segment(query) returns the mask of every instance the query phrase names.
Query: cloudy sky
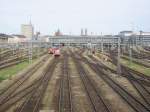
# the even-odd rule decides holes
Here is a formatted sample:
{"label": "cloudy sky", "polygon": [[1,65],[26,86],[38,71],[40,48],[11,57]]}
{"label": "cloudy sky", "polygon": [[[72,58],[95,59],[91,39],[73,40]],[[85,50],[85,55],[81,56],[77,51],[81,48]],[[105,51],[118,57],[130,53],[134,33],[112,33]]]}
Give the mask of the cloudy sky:
{"label": "cloudy sky", "polygon": [[70,32],[73,34],[80,34],[80,29],[82,28],[86,28],[88,29],[88,33],[92,32],[98,34],[102,32],[105,34],[115,34],[120,31],[123,30],[132,30],[130,29],[139,30],[150,31],[150,0],[0,0],[0,33],[5,33],[9,34],[20,33],[20,25],[23,24],[29,23],[29,18],[31,17],[32,22],[34,25],[36,31],[40,31],[43,34],[51,34],[59,28],[60,30],[66,34]]}

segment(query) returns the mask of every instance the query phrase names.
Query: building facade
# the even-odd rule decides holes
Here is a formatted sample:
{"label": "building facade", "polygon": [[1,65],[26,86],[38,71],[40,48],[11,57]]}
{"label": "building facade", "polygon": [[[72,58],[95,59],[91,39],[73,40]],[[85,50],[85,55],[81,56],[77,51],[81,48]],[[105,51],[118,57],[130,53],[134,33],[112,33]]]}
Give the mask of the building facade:
{"label": "building facade", "polygon": [[0,34],[0,44],[3,43],[7,43],[8,41],[9,36],[5,34]]}
{"label": "building facade", "polygon": [[26,36],[28,38],[32,38],[34,34],[34,29],[32,25],[33,24],[23,24],[22,23],[21,28],[22,35]]}
{"label": "building facade", "polygon": [[12,38],[8,38],[8,43],[20,43],[27,42],[27,38],[23,35],[11,35]]}

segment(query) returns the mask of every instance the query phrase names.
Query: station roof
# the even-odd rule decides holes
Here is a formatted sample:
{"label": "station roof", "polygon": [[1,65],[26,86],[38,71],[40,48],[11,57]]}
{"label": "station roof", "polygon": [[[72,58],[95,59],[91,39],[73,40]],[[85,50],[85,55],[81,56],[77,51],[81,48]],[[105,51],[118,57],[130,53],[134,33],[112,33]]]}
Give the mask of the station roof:
{"label": "station roof", "polygon": [[12,36],[6,34],[0,33],[0,38],[7,38],[5,39],[9,38],[12,38]]}
{"label": "station roof", "polygon": [[11,36],[15,36],[19,38],[26,38],[26,36],[22,35],[14,34]]}

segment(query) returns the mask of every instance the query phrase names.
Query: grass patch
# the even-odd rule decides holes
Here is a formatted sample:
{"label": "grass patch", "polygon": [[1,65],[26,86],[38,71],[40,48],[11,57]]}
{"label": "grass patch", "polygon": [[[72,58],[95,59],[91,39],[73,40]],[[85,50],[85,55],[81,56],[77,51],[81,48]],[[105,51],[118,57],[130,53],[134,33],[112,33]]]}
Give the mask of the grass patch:
{"label": "grass patch", "polygon": [[146,67],[140,65],[133,62],[127,61],[129,60],[121,59],[121,63],[129,67],[130,68],[140,72],[146,75],[149,75],[150,77],[150,68],[146,68]]}
{"label": "grass patch", "polygon": [[[12,77],[10,76],[16,75],[16,74],[24,69],[32,63],[27,62],[29,61],[25,61],[23,62],[22,62],[16,65],[10,66],[12,67],[5,68],[1,70],[0,71],[0,82],[3,80],[10,78]],[[35,60],[37,59],[33,59],[33,63]]]}

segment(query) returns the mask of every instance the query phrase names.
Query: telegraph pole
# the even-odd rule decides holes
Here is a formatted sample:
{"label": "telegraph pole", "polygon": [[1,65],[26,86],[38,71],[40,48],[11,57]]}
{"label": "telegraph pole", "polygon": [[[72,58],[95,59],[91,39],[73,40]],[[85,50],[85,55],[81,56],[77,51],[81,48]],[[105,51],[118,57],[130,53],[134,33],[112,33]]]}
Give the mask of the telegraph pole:
{"label": "telegraph pole", "polygon": [[103,41],[102,32],[101,35],[101,51],[103,54]]}
{"label": "telegraph pole", "polygon": [[32,54],[33,56],[32,51],[33,44],[32,46],[32,41],[33,40],[29,41],[28,48],[28,53],[29,59],[29,63],[32,63],[32,56],[33,58]]}
{"label": "telegraph pole", "polygon": [[15,55],[16,45],[17,44],[13,44],[12,47],[13,55]]}
{"label": "telegraph pole", "polygon": [[130,66],[132,63],[132,47],[130,45],[129,52],[130,62]]}
{"label": "telegraph pole", "polygon": [[143,40],[142,35],[142,31],[140,31],[140,37],[139,35],[140,39],[139,38],[141,46],[143,46]]}
{"label": "telegraph pole", "polygon": [[129,53],[130,65],[132,64],[132,47],[134,44],[134,38],[132,36],[134,36],[134,32],[133,34],[130,39],[129,44]]}
{"label": "telegraph pole", "polygon": [[120,35],[118,38],[118,51],[117,64],[117,72],[120,76],[121,72],[120,59],[120,44],[121,40],[120,39]]}

